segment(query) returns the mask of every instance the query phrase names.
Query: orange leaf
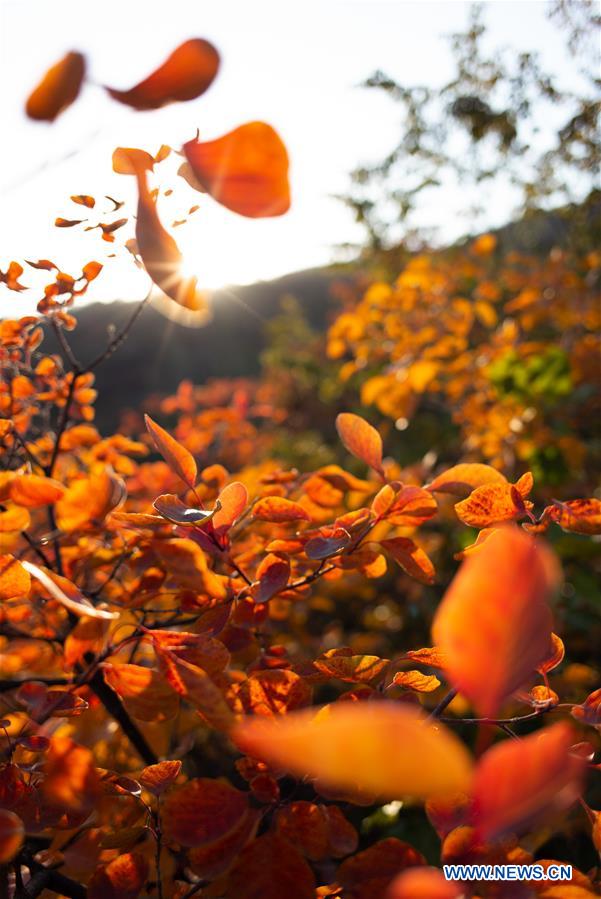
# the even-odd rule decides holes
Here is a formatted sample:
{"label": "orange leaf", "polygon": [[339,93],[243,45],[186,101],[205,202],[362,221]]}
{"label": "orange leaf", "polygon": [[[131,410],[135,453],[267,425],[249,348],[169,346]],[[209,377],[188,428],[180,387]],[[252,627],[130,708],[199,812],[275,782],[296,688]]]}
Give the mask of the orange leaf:
{"label": "orange leaf", "polygon": [[601,688],[591,692],[582,705],[576,705],[572,707],[571,712],[572,716],[582,723],[594,726],[601,725]]}
{"label": "orange leaf", "polygon": [[346,702],[327,706],[317,713],[313,709],[274,718],[247,718],[234,729],[232,737],[238,746],[251,755],[300,777],[313,777],[336,789],[354,790],[391,798],[409,795],[419,799],[467,789],[471,775],[471,761],[462,743],[446,728],[429,724],[415,709],[404,705],[382,701],[375,703],[362,702],[354,703]]}
{"label": "orange leaf", "polygon": [[41,786],[42,793],[47,801],[63,810],[78,812],[87,811],[93,807],[100,791],[100,782],[94,766],[93,756],[89,749],[77,744],[67,736],[54,736],[45,763],[45,776]]}
{"label": "orange leaf", "polygon": [[87,195],[72,195],[70,198],[72,202],[73,202],[79,205],[82,205],[88,208],[93,208],[95,205],[95,201],[94,197]]}
{"label": "orange leaf", "polygon": [[418,526],[433,516],[437,511],[437,503],[433,496],[426,490],[420,487],[412,485],[400,486],[394,500],[383,517],[390,523],[402,527],[409,527]]}
{"label": "orange leaf", "polygon": [[306,857],[315,861],[327,857],[329,848],[327,820],[322,812],[322,807],[307,801],[297,801],[289,804],[278,811],[275,818],[276,829],[282,836],[299,849]]}
{"label": "orange leaf", "polygon": [[589,499],[578,499],[560,503],[556,502],[553,506],[548,507],[543,514],[558,524],[563,530],[588,535],[596,535],[601,534],[601,500],[594,498]]}
{"label": "orange leaf", "polygon": [[126,491],[124,482],[110,469],[105,469],[88,477],[80,478],[72,482],[63,496],[57,503],[56,507],[57,521],[60,528],[66,531],[72,531],[81,528],[97,527],[102,524],[108,514],[119,507],[125,499]]}
{"label": "orange leaf", "polygon": [[162,806],[162,826],[166,839],[187,847],[205,846],[215,842],[233,831],[248,815],[248,803],[246,795],[223,780],[199,778],[173,789],[164,800]]}
{"label": "orange leaf", "polygon": [[174,523],[182,525],[193,525],[196,527],[200,527],[209,522],[217,510],[217,506],[212,510],[204,510],[192,507],[181,501],[177,495],[171,494],[165,494],[158,497],[153,504],[154,508],[165,518]]}
{"label": "orange leaf", "polygon": [[355,683],[369,682],[380,676],[390,661],[373,655],[354,655],[350,649],[335,649],[328,651],[316,659],[313,664],[318,670],[327,675],[346,682]]}
{"label": "orange leaf", "polygon": [[96,869],[90,881],[87,894],[89,899],[136,899],[143,888],[148,875],[148,864],[143,855],[133,852],[119,855],[109,863]]}
{"label": "orange leaf", "polygon": [[431,491],[447,493],[459,496],[465,496],[475,489],[484,485],[492,483],[506,483],[506,478],[499,472],[491,466],[480,463],[461,463],[438,475],[426,488]]}
{"label": "orange leaf", "polygon": [[244,681],[239,685],[238,698],[243,708],[246,713],[266,717],[279,716],[308,705],[311,700],[311,689],[303,679],[296,673],[286,669],[276,669],[255,671]]}
{"label": "orange leaf", "polygon": [[562,640],[556,633],[551,633],[551,644],[548,653],[540,664],[538,665],[536,670],[542,674],[545,674],[557,667],[562,662],[565,655],[565,648]]}
{"label": "orange leaf", "polygon": [[188,854],[191,869],[204,880],[212,880],[222,874],[230,868],[246,844],[250,842],[255,835],[260,819],[260,810],[252,809],[249,813],[241,818],[239,823],[233,830],[210,843],[192,848]]}
{"label": "orange leaf", "polygon": [[3,508],[0,512],[0,533],[7,533],[26,530],[30,524],[30,514],[26,508],[19,506],[9,506]]}
{"label": "orange leaf", "polygon": [[268,496],[260,499],[256,502],[253,508],[253,514],[255,518],[262,520],[280,523],[301,520],[310,520],[309,514],[300,504],[284,498],[276,496]]}
{"label": "orange leaf", "polygon": [[64,665],[66,669],[71,669],[84,660],[84,656],[88,653],[96,655],[102,651],[105,645],[109,626],[106,620],[88,617],[81,617],[75,626],[67,636],[64,646]]}
{"label": "orange leaf", "polygon": [[227,731],[232,725],[234,721],[234,716],[221,691],[204,669],[183,659],[173,652],[155,645],[155,649],[160,666],[166,680],[171,687],[193,705],[201,714],[208,724],[220,731]]}
{"label": "orange leaf", "polygon": [[410,539],[402,537],[385,539],[381,541],[382,548],[386,550],[406,573],[423,583],[433,584],[435,576],[435,569],[427,554]]}
{"label": "orange leaf", "polygon": [[275,595],[287,586],[290,573],[290,561],[269,553],[261,562],[256,573],[256,581],[251,588],[252,597],[256,603],[266,603]]}
{"label": "orange leaf", "polygon": [[212,44],[205,40],[196,38],[188,40],[177,47],[162,65],[149,76],[129,90],[120,90],[109,87],[105,88],[112,98],[137,110],[145,110],[156,109],[175,101],[186,101],[196,98],[205,92],[213,81],[218,71],[220,60],[218,52]]}
{"label": "orange leaf", "polygon": [[393,878],[405,869],[425,864],[425,857],[409,844],[393,837],[380,841],[342,863],[337,872],[337,881],[342,885],[345,895],[351,896],[355,899],[373,899],[373,897],[381,897]]}
{"label": "orange leaf", "polygon": [[203,550],[193,540],[186,538],[176,538],[168,540],[158,540],[153,544],[155,553],[180,586],[187,587],[220,600],[227,599],[227,580],[209,569]]}
{"label": "orange leaf", "polygon": [[277,833],[268,832],[253,841],[243,849],[228,877],[227,894],[238,899],[295,899],[315,899],[315,880],[312,870],[293,845]]}
{"label": "orange leaf", "polygon": [[421,693],[428,693],[437,689],[441,683],[439,679],[433,675],[426,675],[416,670],[409,670],[395,673],[392,684]]}
{"label": "orange leaf", "polygon": [[103,670],[105,682],[118,694],[133,717],[143,721],[163,721],[171,719],[177,715],[179,704],[177,696],[158,671],[147,667],[131,664],[116,664],[112,663],[104,666]]}
{"label": "orange leaf", "polygon": [[31,579],[29,573],[18,560],[9,554],[4,554],[0,556],[0,600],[6,600],[21,596],[26,596],[29,592],[31,584]]}
{"label": "orange leaf", "polygon": [[580,794],[581,782],[586,760],[570,751],[575,738],[571,727],[563,721],[517,741],[506,740],[494,746],[483,755],[477,766],[474,779],[473,808],[474,821],[480,835],[486,839],[497,839],[510,833],[531,829],[538,821],[548,820],[551,814],[566,810]]}
{"label": "orange leaf", "polygon": [[475,489],[466,499],[456,504],[455,509],[457,516],[464,524],[478,528],[486,528],[498,523],[519,519],[523,517],[528,509],[532,508],[532,504],[524,501],[516,487],[510,484],[493,483],[484,485]]}
{"label": "orange leaf", "polygon": [[221,492],[218,497],[216,505],[219,504],[220,508],[216,510],[213,520],[213,527],[217,537],[225,534],[236,521],[244,511],[248,502],[248,492],[245,486],[239,482],[233,482],[226,486]]}
{"label": "orange leaf", "polygon": [[61,112],[74,102],[80,91],[85,73],[85,59],[83,55],[77,52],[69,52],[57,63],[46,72],[42,80],[28,97],[26,104],[26,114],[34,120],[49,121],[54,121]]}
{"label": "orange leaf", "polygon": [[12,811],[5,809],[0,809],[0,864],[4,865],[11,861],[20,849],[24,841],[25,833],[25,829],[22,820]]}
{"label": "orange leaf", "polygon": [[336,419],[336,425],[339,437],[347,450],[357,458],[364,462],[383,477],[382,462],[382,456],[383,450],[381,437],[377,430],[361,417],[352,413],[340,413]]}
{"label": "orange leaf", "polygon": [[184,144],[183,151],[195,177],[201,187],[223,205],[235,212],[248,217],[261,217],[278,216],[287,212],[290,206],[290,192],[288,178],[289,161],[285,145],[275,130],[264,122],[249,122],[213,141],[203,142],[194,139]]}
{"label": "orange leaf", "polygon": [[182,765],[181,761],[177,760],[170,761],[166,760],[144,768],[138,779],[141,785],[155,796],[160,796],[175,782],[181,770]]}
{"label": "orange leaf", "polygon": [[182,273],[183,259],[176,242],[163,226],[159,218],[154,197],[148,187],[147,180],[147,171],[154,163],[154,159],[142,150],[119,148],[113,153],[113,167],[118,173],[135,174],[138,188],[138,200],[135,235],[137,250],[148,275],[161,292],[194,315],[190,321],[197,325],[203,323],[207,317],[206,293],[198,289],[196,277],[188,277]]}
{"label": "orange leaf", "polygon": [[390,884],[384,899],[461,899],[465,894],[459,885],[447,880],[439,869],[431,867],[415,867],[407,870],[398,875]]}
{"label": "orange leaf", "polygon": [[31,474],[18,475],[10,484],[10,497],[16,504],[30,508],[34,508],[55,503],[64,496],[65,490],[62,484],[52,479]]}
{"label": "orange leaf", "polygon": [[415,662],[444,670],[447,666],[448,660],[444,652],[438,647],[431,647],[407,652],[405,656]]}
{"label": "orange leaf", "polygon": [[197,478],[197,466],[194,458],[187,449],[176,440],[165,430],[153,421],[149,416],[145,414],[145,423],[148,431],[157,450],[163,457],[173,472],[179,476],[190,489],[194,488]]}
{"label": "orange leaf", "polygon": [[432,630],[434,641],[447,657],[446,673],[460,692],[469,698],[482,716],[492,716],[509,696],[521,686],[547,656],[551,642],[552,618],[547,600],[560,582],[560,571],[555,557],[551,551],[517,528],[504,527],[489,536],[478,552],[466,557],[437,610]]}

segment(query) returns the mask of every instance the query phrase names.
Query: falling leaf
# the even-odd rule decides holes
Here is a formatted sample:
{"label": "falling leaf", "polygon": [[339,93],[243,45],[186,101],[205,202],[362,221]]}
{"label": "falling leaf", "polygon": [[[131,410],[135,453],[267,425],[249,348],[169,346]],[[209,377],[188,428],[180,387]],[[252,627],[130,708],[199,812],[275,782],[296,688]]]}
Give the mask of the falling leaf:
{"label": "falling leaf", "polygon": [[197,97],[204,93],[212,83],[217,73],[220,62],[219,54],[213,45],[205,40],[196,38],[187,41],[178,46],[162,65],[144,80],[128,90],[121,90],[105,87],[112,98],[137,110],[146,110],[157,109],[175,101],[188,101]]}
{"label": "falling leaf", "polygon": [[387,551],[406,573],[423,583],[433,584],[435,576],[435,569],[427,554],[410,539],[402,537],[388,538],[381,541],[382,548]]}
{"label": "falling leaf", "polygon": [[63,228],[67,228],[82,224],[84,220],[76,220],[66,219],[61,217],[57,217],[54,223],[55,227]]}
{"label": "falling leaf", "polygon": [[216,200],[233,211],[251,218],[278,216],[287,212],[290,206],[290,192],[288,178],[288,156],[285,146],[276,131],[270,126],[262,122],[250,122],[213,141],[201,142],[195,139],[184,144],[183,151],[197,183]]}
{"label": "falling leaf", "polygon": [[504,701],[521,686],[547,656],[551,645],[552,617],[547,601],[560,583],[560,570],[556,559],[550,550],[517,528],[505,526],[490,536],[479,551],[465,559],[437,610],[432,629],[434,641],[447,657],[446,672],[457,689],[469,699],[482,716],[493,716]]}
{"label": "falling leaf", "polygon": [[70,198],[72,202],[73,202],[79,205],[82,205],[88,208],[94,208],[96,202],[93,196],[86,195],[72,195]]}
{"label": "falling leaf", "polygon": [[349,452],[372,468],[383,477],[382,462],[382,456],[383,450],[381,437],[377,430],[361,417],[352,413],[340,413],[336,419],[336,426],[340,439]]}
{"label": "falling leaf", "polygon": [[27,99],[25,110],[29,118],[42,121],[54,121],[58,115],[74,102],[80,91],[84,78],[86,65],[84,56],[77,52],[69,52],[57,63],[46,72],[42,80],[36,87]]}
{"label": "falling leaf", "polygon": [[282,497],[272,496],[262,498],[256,502],[253,508],[253,514],[255,518],[265,521],[280,523],[302,520],[310,520],[310,516],[304,507],[297,503]]}
{"label": "falling leaf", "polygon": [[179,476],[190,489],[194,488],[197,478],[197,467],[193,456],[165,430],[153,421],[149,416],[145,414],[145,424],[157,450],[163,457],[173,472]]}
{"label": "falling leaf", "polygon": [[479,833],[487,840],[496,839],[513,832],[519,833],[532,828],[540,821],[548,820],[551,815],[567,809],[578,797],[586,761],[570,751],[574,740],[574,732],[568,724],[561,722],[518,740],[506,740],[492,747],[482,756],[475,771],[473,795],[473,818]]}
{"label": "falling leaf", "polygon": [[440,725],[432,726],[414,709],[404,705],[382,701],[377,703],[343,703],[327,706],[318,713],[313,709],[273,718],[247,718],[235,728],[232,738],[243,751],[300,777],[308,776],[318,778],[331,787],[370,793],[392,799],[409,795],[421,799],[469,788],[471,773],[471,762],[467,752],[457,737]]}
{"label": "falling leaf", "polygon": [[461,463],[447,470],[436,477],[427,487],[429,491],[447,493],[459,496],[465,496],[477,488],[490,483],[506,483],[506,478],[496,469],[491,466],[480,463]]}

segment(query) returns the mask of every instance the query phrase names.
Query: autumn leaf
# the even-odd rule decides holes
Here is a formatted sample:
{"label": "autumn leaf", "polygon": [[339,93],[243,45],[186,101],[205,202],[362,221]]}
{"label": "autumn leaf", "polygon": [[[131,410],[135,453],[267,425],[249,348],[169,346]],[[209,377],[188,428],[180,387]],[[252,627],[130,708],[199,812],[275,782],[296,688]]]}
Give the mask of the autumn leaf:
{"label": "autumn leaf", "polygon": [[387,551],[406,573],[423,583],[430,584],[434,582],[435,570],[433,565],[426,553],[409,538],[397,537],[385,539],[381,541],[382,548]]}
{"label": "autumn leaf", "polygon": [[426,488],[433,492],[447,493],[459,496],[465,496],[477,488],[487,484],[496,483],[506,483],[506,478],[496,469],[491,466],[480,463],[461,463],[443,472],[434,479]]}
{"label": "autumn leaf", "polygon": [[91,603],[72,582],[50,570],[36,565],[28,561],[23,561],[22,565],[29,574],[38,581],[52,598],[64,606],[71,612],[80,617],[86,617],[111,620],[119,617],[119,613],[94,607]]}
{"label": "autumn leaf", "polygon": [[432,628],[433,640],[446,656],[446,672],[457,689],[471,701],[482,716],[493,716],[504,701],[522,685],[547,656],[551,645],[552,617],[547,601],[560,583],[560,571],[556,560],[551,551],[517,528],[503,527],[489,537],[479,552],[466,558],[447,591],[437,611]]}
{"label": "autumn leaf", "polygon": [[572,716],[577,720],[585,724],[593,726],[601,725],[601,689],[597,689],[590,694],[586,699],[583,704],[573,706],[571,710]]}
{"label": "autumn leaf", "polygon": [[220,731],[227,731],[234,723],[234,715],[222,692],[204,669],[193,663],[187,661],[179,655],[168,649],[159,645],[155,642],[155,650],[160,667],[165,679],[174,691],[191,703],[201,714],[208,724]]}
{"label": "autumn leaf", "polygon": [[165,760],[153,765],[147,766],[141,773],[138,779],[141,785],[155,796],[161,796],[177,779],[181,770],[182,764],[180,760],[169,761]]}
{"label": "autumn leaf", "polygon": [[58,115],[74,102],[80,91],[84,78],[86,65],[84,56],[77,52],[69,52],[57,63],[48,70],[41,81],[32,92],[26,102],[25,111],[29,118],[41,121],[54,121]]}
{"label": "autumn leaf", "polygon": [[580,794],[582,776],[586,763],[584,759],[571,752],[571,747],[575,740],[574,732],[568,724],[561,722],[517,741],[506,740],[490,748],[480,760],[475,772],[473,795],[473,819],[480,834],[487,840],[496,839],[513,832],[519,833],[536,826],[537,821],[548,820],[551,815],[568,809]]}
{"label": "autumn leaf", "polygon": [[146,881],[148,874],[148,863],[142,854],[133,852],[127,852],[119,855],[107,864],[99,867],[95,870],[89,884],[87,894],[89,899],[137,899]]}
{"label": "autumn leaf", "polygon": [[251,586],[251,595],[256,603],[265,603],[287,586],[290,574],[290,562],[273,554],[269,554],[264,557],[257,570],[255,583]]}
{"label": "autumn leaf", "polygon": [[242,215],[252,218],[278,216],[287,212],[290,206],[290,191],[288,179],[288,155],[284,143],[272,127],[262,122],[249,122],[213,141],[203,142],[194,139],[183,145],[183,152],[199,186],[227,208]]}
{"label": "autumn leaf", "polygon": [[310,516],[303,506],[297,503],[282,497],[274,496],[267,496],[258,500],[253,507],[253,514],[256,519],[280,523],[302,520],[310,520]]}
{"label": "autumn leaf", "polygon": [[411,867],[402,872],[390,883],[384,899],[461,899],[465,895],[461,886],[447,879],[439,869],[431,867]]}
{"label": "autumn leaf", "polygon": [[292,844],[278,833],[268,832],[257,838],[242,850],[227,878],[229,895],[236,896],[237,899],[315,899],[315,879],[311,868]]}
{"label": "autumn leaf", "polygon": [[73,195],[70,197],[71,201],[79,205],[82,205],[88,208],[94,208],[96,202],[93,196],[85,195],[79,194],[81,195]]}
{"label": "autumn leaf", "polygon": [[197,97],[204,93],[212,83],[218,71],[220,60],[218,52],[211,43],[203,39],[196,38],[187,41],[178,46],[162,65],[144,80],[128,90],[122,90],[106,87],[107,92],[114,99],[137,110],[146,110],[157,109],[175,101],[188,101]]}
{"label": "autumn leaf", "polygon": [[215,842],[233,831],[246,817],[249,811],[247,796],[223,780],[204,778],[197,778],[173,789],[164,800],[162,806],[162,824],[165,837],[168,841],[189,847],[204,846]]}
{"label": "autumn leaf", "polygon": [[93,756],[89,749],[77,744],[68,736],[53,736],[45,765],[45,774],[41,789],[46,800],[62,809],[78,812],[90,810],[94,805],[100,791],[100,783],[94,764]]}
{"label": "autumn leaf", "polygon": [[286,714],[310,704],[311,698],[311,689],[302,677],[290,670],[277,669],[252,672],[248,678],[241,683],[238,690],[237,696],[244,713],[267,717],[277,716]]}
{"label": "autumn leaf", "polygon": [[217,510],[217,506],[212,510],[204,510],[192,507],[181,501],[178,496],[171,494],[165,494],[158,497],[153,503],[154,508],[165,518],[174,523],[181,525],[193,525],[196,527],[201,527],[209,522]]}
{"label": "autumn leaf", "polygon": [[340,413],[336,419],[336,425],[339,436],[346,449],[353,455],[365,463],[383,477],[382,460],[383,447],[381,437],[377,430],[361,417],[352,413]]}
{"label": "autumn leaf", "polygon": [[469,526],[479,528],[487,528],[495,524],[514,520],[518,520],[526,515],[532,504],[524,499],[516,486],[505,483],[491,483],[477,488],[464,500],[455,505],[455,511],[460,521]]}
{"label": "autumn leaf", "polygon": [[312,776],[335,788],[373,793],[384,798],[397,798],[408,795],[419,799],[468,788],[471,775],[471,762],[462,744],[452,733],[441,726],[432,726],[413,708],[383,701],[376,703],[343,703],[327,706],[318,713],[314,710],[291,713],[281,718],[265,719],[247,718],[234,729],[232,739],[242,750],[298,777]]}
{"label": "autumn leaf", "polygon": [[12,811],[5,809],[0,809],[0,864],[4,865],[11,861],[19,851],[24,841],[25,835],[25,828],[23,822],[19,816]]}
{"label": "autumn leaf", "polygon": [[16,504],[30,508],[36,508],[54,503],[61,499],[65,492],[65,486],[53,479],[31,474],[22,474],[17,476],[10,484],[10,497]]}
{"label": "autumn leaf", "polygon": [[89,653],[94,656],[100,653],[105,645],[109,629],[108,620],[89,617],[80,617],[79,621],[66,637],[64,648],[64,664],[66,669],[71,669],[84,661],[84,657]]}
{"label": "autumn leaf", "polygon": [[395,674],[392,682],[395,686],[399,686],[405,689],[409,689],[419,693],[428,693],[437,689],[441,683],[439,679],[433,675],[426,675],[416,670],[400,671]]}
{"label": "autumn leaf", "polygon": [[7,600],[22,596],[26,596],[29,592],[31,584],[31,578],[29,573],[17,559],[10,554],[2,554],[0,557],[0,600]]}
{"label": "autumn leaf", "polygon": [[103,672],[106,683],[118,694],[133,717],[143,721],[154,721],[159,722],[172,719],[177,715],[179,704],[178,697],[157,670],[145,666],[123,663],[110,663],[103,666]]}
{"label": "autumn leaf", "polygon": [[145,415],[145,424],[157,451],[161,454],[173,472],[179,476],[190,489],[194,488],[197,478],[197,466],[194,458],[187,449],[147,415]]}
{"label": "autumn leaf", "polygon": [[199,846],[193,847],[188,854],[190,866],[194,873],[204,880],[213,880],[230,869],[243,848],[254,839],[260,820],[260,811],[256,809],[250,809],[247,815],[242,816],[237,826],[219,838],[209,843]]}
{"label": "autumn leaf", "polygon": [[333,678],[352,683],[370,682],[380,676],[387,667],[389,660],[372,655],[354,655],[351,649],[334,649],[326,652],[316,659],[313,664],[319,671]]}
{"label": "autumn leaf", "polygon": [[213,528],[217,537],[223,537],[243,513],[248,503],[248,492],[245,486],[240,482],[233,482],[224,487],[219,494],[216,504],[217,506],[213,520]]}
{"label": "autumn leaf", "polygon": [[425,857],[411,845],[394,837],[390,837],[375,843],[342,863],[337,872],[337,880],[342,885],[344,892],[355,899],[371,899],[371,897],[383,897],[385,891],[395,876],[404,870],[425,864]]}
{"label": "autumn leaf", "polygon": [[594,498],[589,499],[580,499],[563,502],[556,502],[545,510],[543,515],[556,523],[565,531],[588,535],[596,535],[601,534],[601,500]]}
{"label": "autumn leaf", "polygon": [[173,237],[165,230],[159,218],[155,201],[147,184],[147,172],[154,164],[154,159],[142,151],[135,149],[118,148],[113,155],[113,167],[116,172],[136,175],[138,191],[138,200],[135,235],[137,251],[147,273],[153,282],[165,296],[193,314],[193,323],[202,324],[207,318],[206,293],[198,288],[196,277],[189,277],[182,273],[183,257]]}

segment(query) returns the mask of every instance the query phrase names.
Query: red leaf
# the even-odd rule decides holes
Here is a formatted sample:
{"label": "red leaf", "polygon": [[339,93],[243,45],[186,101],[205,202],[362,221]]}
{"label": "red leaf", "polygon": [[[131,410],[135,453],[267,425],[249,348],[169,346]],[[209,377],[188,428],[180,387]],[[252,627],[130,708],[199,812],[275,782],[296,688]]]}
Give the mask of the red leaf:
{"label": "red leaf", "polygon": [[262,122],[250,122],[213,141],[201,142],[195,139],[184,144],[183,150],[199,186],[228,209],[248,217],[265,217],[282,215],[289,210],[290,196],[288,178],[288,156],[285,146],[276,131],[270,126]]}

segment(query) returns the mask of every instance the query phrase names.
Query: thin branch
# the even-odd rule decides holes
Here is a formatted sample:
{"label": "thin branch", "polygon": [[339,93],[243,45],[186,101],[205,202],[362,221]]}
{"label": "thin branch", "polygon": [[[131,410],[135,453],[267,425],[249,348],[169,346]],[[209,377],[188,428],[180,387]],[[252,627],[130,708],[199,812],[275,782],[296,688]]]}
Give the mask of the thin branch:
{"label": "thin branch", "polygon": [[133,326],[145,307],[150,297],[150,290],[145,298],[138,304],[134,312],[122,330],[110,342],[103,352],[101,353],[86,366],[85,373],[91,372],[112,355],[121,345],[127,338]]}

